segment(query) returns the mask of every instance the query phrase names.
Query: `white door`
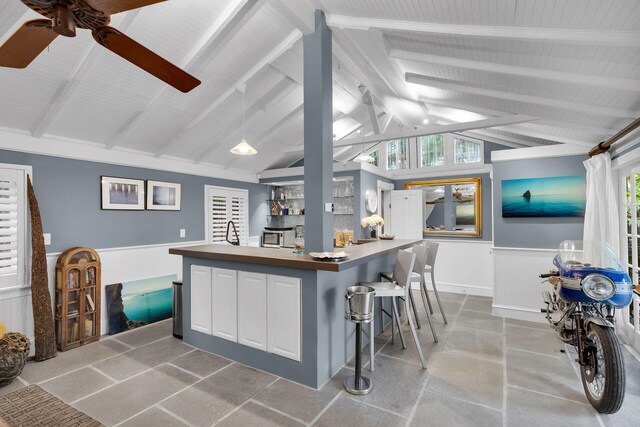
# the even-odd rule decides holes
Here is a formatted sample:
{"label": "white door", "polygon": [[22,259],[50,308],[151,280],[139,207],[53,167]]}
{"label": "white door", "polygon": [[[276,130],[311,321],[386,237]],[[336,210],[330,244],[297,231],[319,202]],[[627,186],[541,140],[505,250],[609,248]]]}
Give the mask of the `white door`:
{"label": "white door", "polygon": [[211,334],[211,301],[212,289],[211,268],[201,266],[191,265],[191,294],[190,298],[191,304],[191,329],[202,333]]}
{"label": "white door", "polygon": [[291,277],[269,275],[267,279],[267,304],[268,352],[298,361],[301,361],[301,320],[300,279]]}
{"label": "white door", "polygon": [[423,227],[422,190],[395,190],[390,192],[391,196],[390,223],[391,229],[389,232],[400,239],[422,239],[423,235]]}
{"label": "white door", "polygon": [[212,320],[212,335],[235,342],[237,342],[237,274],[235,270],[212,268],[212,292],[210,301],[211,309],[210,315]]}
{"label": "white door", "polygon": [[238,272],[238,342],[245,345],[265,351],[267,350],[267,276],[264,274],[245,272]]}
{"label": "white door", "polygon": [[[227,224],[230,220],[235,224],[241,246],[246,246],[248,243],[249,228],[248,223],[248,190],[209,186],[205,186],[205,201],[206,231],[207,243],[214,244],[227,244],[226,238]],[[233,240],[235,236],[231,228],[229,238]]]}
{"label": "white door", "polygon": [[26,174],[24,170],[20,169],[0,168],[0,289],[25,286],[25,271],[28,266],[26,256],[26,247],[28,226],[26,200]]}

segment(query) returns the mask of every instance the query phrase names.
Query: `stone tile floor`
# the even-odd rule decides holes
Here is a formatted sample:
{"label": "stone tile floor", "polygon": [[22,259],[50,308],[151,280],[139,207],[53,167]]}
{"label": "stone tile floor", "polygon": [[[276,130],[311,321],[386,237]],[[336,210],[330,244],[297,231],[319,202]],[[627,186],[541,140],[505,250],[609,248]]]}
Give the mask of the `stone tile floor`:
{"label": "stone tile floor", "polygon": [[408,348],[403,351],[397,338],[395,344],[390,343],[390,327],[376,339],[375,372],[363,371],[373,380],[374,390],[370,395],[357,397],[342,391],[342,378],[353,373],[350,363],[320,390],[315,390],[196,349],[171,336],[171,322],[166,321],[122,334],[58,355],[55,359],[40,363],[29,362],[19,379],[0,390],[2,394],[36,383],[61,399],[109,426],[300,426],[425,426],[640,426],[640,363],[628,349],[624,349],[627,372],[627,394],[622,410],[611,416],[598,415],[589,405],[582,390],[573,352],[561,353],[562,345],[547,325],[492,317],[490,298],[441,293],[449,322],[446,326],[437,312],[434,317],[440,342],[434,343],[423,312],[419,341],[427,359],[428,369],[422,371],[414,342],[406,332]]}

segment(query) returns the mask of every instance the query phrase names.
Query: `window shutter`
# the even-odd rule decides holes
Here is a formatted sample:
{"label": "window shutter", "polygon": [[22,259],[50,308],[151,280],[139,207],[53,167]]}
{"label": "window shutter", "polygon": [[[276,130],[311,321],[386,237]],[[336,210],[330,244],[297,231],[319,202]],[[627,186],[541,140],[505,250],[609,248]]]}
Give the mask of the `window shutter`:
{"label": "window shutter", "polygon": [[[206,196],[208,206],[207,211],[208,218],[207,233],[207,237],[208,243],[215,244],[227,244],[226,237],[227,225],[228,221],[233,221],[237,229],[241,245],[247,245],[248,241],[248,195],[247,191],[227,188],[211,187],[207,187]],[[232,241],[235,237],[231,229],[229,237]]]}
{"label": "window shutter", "polygon": [[209,194],[210,217],[208,243],[218,244],[226,242],[226,232],[227,216],[228,192],[215,189],[210,189]]}
{"label": "window shutter", "polygon": [[0,288],[12,287],[18,285],[18,265],[19,241],[18,237],[19,229],[18,212],[19,208],[18,191],[18,184],[16,181],[0,180]]}
{"label": "window shutter", "polygon": [[235,191],[233,189],[230,193],[230,220],[233,221],[237,229],[241,245],[243,246],[247,245],[248,237],[248,220],[247,215],[248,209],[247,192],[241,191]]}

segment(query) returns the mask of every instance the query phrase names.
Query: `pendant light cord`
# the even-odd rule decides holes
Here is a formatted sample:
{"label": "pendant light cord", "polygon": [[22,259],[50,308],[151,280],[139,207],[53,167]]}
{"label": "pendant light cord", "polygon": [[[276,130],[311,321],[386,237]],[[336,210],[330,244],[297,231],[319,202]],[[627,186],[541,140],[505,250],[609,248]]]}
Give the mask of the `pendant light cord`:
{"label": "pendant light cord", "polygon": [[242,124],[243,130],[242,138],[244,141],[245,137],[245,96],[246,88],[244,88],[243,91],[243,103],[242,114],[242,118],[243,126]]}

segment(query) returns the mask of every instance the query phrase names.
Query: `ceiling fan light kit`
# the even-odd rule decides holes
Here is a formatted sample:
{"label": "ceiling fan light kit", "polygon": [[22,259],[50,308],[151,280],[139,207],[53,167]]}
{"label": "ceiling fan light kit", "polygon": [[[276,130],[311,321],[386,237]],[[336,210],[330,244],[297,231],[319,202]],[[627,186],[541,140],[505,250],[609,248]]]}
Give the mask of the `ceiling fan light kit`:
{"label": "ceiling fan light kit", "polygon": [[160,0],[20,0],[31,9],[47,18],[27,21],[0,47],[0,67],[25,68],[59,35],[67,37],[75,37],[77,28],[91,30],[94,38],[99,44],[180,91],[186,93],[200,85],[200,81],[184,71],[110,26],[111,15],[122,12],[147,6],[165,1]]}

